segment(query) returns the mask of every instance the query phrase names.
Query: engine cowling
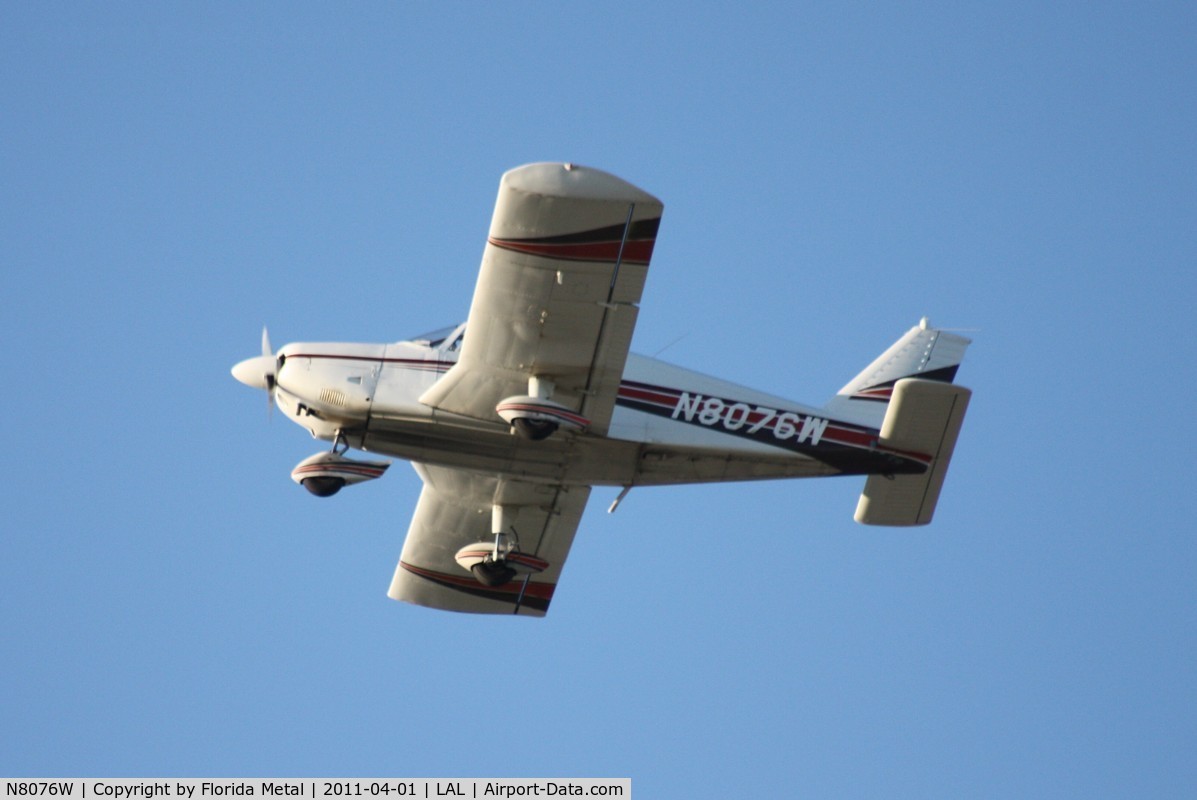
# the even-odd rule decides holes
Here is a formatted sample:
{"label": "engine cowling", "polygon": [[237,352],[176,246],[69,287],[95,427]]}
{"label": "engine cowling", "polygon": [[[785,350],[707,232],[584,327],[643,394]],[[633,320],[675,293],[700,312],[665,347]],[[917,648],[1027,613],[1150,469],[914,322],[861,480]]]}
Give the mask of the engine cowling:
{"label": "engine cowling", "polygon": [[320,497],[328,497],[338,493],[342,487],[380,478],[391,464],[386,461],[374,461],[350,459],[332,451],[324,451],[301,461],[292,471],[291,478],[314,495]]}
{"label": "engine cowling", "polygon": [[544,439],[559,429],[576,430],[583,430],[590,424],[589,420],[565,406],[548,399],[529,395],[507,397],[496,406],[496,413],[513,427],[522,437],[535,441]]}

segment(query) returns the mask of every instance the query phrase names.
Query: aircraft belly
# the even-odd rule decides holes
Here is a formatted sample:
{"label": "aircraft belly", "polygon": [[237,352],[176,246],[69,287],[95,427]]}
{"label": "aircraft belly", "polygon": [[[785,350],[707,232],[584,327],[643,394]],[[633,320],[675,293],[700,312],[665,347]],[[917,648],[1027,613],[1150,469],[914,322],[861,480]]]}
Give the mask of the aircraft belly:
{"label": "aircraft belly", "polygon": [[536,481],[582,485],[659,485],[831,475],[840,471],[822,462],[797,453],[778,451],[772,453],[625,440],[593,436],[557,436],[536,443],[511,434],[505,427],[497,425],[448,424],[444,421],[385,419],[373,418],[362,440],[364,450],[413,461]]}
{"label": "aircraft belly", "polygon": [[797,454],[786,454],[768,457],[754,454],[723,451],[711,451],[693,448],[647,447],[641,456],[634,485],[674,485],[678,484],[828,476],[838,474],[838,470],[817,460]]}
{"label": "aircraft belly", "polygon": [[628,442],[622,447],[607,447],[600,453],[564,440],[531,442],[511,434],[504,429],[496,432],[465,428],[450,428],[444,425],[379,426],[373,423],[364,439],[365,449],[412,461],[534,481],[583,485],[620,484],[626,482],[634,471],[635,447]]}

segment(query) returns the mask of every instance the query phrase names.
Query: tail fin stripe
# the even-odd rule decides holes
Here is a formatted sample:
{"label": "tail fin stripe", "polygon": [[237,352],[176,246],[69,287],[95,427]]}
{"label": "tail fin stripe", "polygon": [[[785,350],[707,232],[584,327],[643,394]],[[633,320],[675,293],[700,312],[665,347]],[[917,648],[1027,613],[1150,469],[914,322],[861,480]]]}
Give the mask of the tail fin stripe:
{"label": "tail fin stripe", "polygon": [[928,327],[925,318],[919,325],[911,329],[839,391],[824,409],[834,418],[844,419],[874,428],[879,427],[885,415],[887,405],[891,402],[896,384],[903,379],[917,379],[948,384],[952,384],[970,340],[956,334]]}

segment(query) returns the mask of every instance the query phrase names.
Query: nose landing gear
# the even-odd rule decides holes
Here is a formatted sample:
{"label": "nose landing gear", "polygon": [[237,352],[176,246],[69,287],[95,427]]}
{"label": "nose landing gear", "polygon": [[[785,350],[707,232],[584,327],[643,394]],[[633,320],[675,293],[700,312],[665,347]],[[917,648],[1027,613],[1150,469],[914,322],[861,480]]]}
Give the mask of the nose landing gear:
{"label": "nose landing gear", "polygon": [[344,436],[338,431],[331,450],[318,453],[300,462],[291,473],[291,478],[316,497],[331,497],[344,487],[381,477],[390,465],[389,461],[354,460],[344,456],[349,446]]}

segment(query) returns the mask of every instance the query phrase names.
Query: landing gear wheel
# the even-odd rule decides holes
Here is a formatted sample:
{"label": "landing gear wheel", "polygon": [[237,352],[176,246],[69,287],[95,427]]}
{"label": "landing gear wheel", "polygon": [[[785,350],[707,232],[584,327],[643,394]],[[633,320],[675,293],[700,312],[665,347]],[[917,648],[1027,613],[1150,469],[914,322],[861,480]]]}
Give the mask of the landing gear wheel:
{"label": "landing gear wheel", "polygon": [[512,424],[521,436],[532,441],[540,441],[546,439],[558,429],[558,423],[544,420],[536,420],[519,417],[513,420]]}
{"label": "landing gear wheel", "polygon": [[346,482],[343,478],[328,476],[317,476],[303,479],[301,485],[312,494],[318,497],[329,497],[336,494],[345,486]]}
{"label": "landing gear wheel", "polygon": [[516,575],[516,571],[502,562],[486,561],[474,565],[471,570],[477,580],[486,587],[498,587],[510,582]]}

